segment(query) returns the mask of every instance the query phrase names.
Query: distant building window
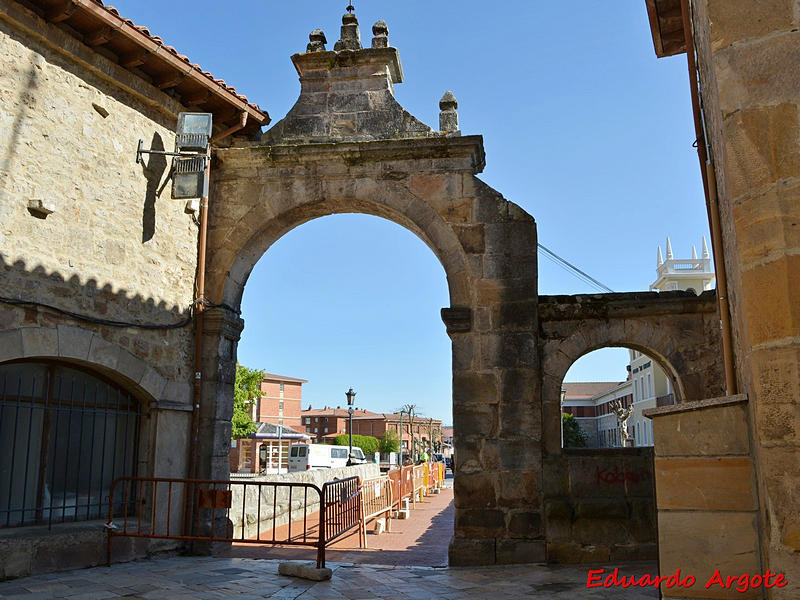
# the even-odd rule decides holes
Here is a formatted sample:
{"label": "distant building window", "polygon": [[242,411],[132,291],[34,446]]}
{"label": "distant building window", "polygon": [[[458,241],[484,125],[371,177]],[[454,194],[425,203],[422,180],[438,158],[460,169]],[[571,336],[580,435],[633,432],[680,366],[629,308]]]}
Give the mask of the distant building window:
{"label": "distant building window", "polygon": [[284,392],[284,383],[280,383],[279,389],[281,394],[285,393]]}
{"label": "distant building window", "polygon": [[310,425],[311,419],[310,417],[306,417],[305,419],[305,423],[308,425],[309,423]]}
{"label": "distant building window", "polygon": [[326,426],[324,429],[324,433],[328,434],[326,433],[328,433],[328,429]]}
{"label": "distant building window", "polygon": [[284,403],[283,401],[279,401],[279,409],[281,412],[284,408]]}
{"label": "distant building window", "polygon": [[314,421],[315,423],[319,421],[319,418],[318,417],[314,417]]}
{"label": "distant building window", "polygon": [[318,429],[316,426],[314,429],[314,433],[318,433]]}

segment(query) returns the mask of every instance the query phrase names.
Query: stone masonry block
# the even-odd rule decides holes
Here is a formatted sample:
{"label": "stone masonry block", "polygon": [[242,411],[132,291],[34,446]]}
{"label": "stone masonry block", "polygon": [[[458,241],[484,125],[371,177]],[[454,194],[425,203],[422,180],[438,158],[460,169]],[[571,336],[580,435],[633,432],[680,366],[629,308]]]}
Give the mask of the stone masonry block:
{"label": "stone masonry block", "polygon": [[[757,541],[756,514],[752,512],[660,511],[658,530],[659,567],[662,573],[674,573],[677,568],[695,576],[698,582],[706,582],[718,568],[721,573],[734,574],[759,572]],[[665,597],[675,597],[675,588],[667,590],[662,588]],[[737,593],[736,597],[747,598],[752,596]],[[757,589],[757,597],[761,598],[761,590]],[[677,597],[686,597],[685,590]],[[705,592],[701,585],[698,591]]]}
{"label": "stone masonry block", "polygon": [[533,507],[537,508],[541,506],[540,472],[533,470],[525,471],[518,470],[514,471],[501,471],[499,475],[499,494],[498,503],[502,506],[522,508],[523,507]]}
{"label": "stone masonry block", "polygon": [[[139,382],[147,369],[147,363],[124,349],[119,351],[119,359],[117,368],[118,372],[134,382]],[[59,327],[59,343],[61,343],[61,330]]]}
{"label": "stone masonry block", "polygon": [[502,538],[497,540],[496,553],[498,564],[544,563],[546,560],[546,542],[543,540],[529,539],[504,539]]}
{"label": "stone masonry block", "polygon": [[[93,332],[83,328],[69,325],[60,324],[57,328],[58,334],[58,355],[63,358],[72,358],[80,360],[88,360],[92,339],[95,335]],[[138,382],[138,377],[133,380]]]}
{"label": "stone masonry block", "polygon": [[[712,409],[698,410],[659,416],[653,420],[654,434],[658,441],[655,447],[656,456],[675,456],[698,455],[704,456],[735,455],[748,455],[750,451],[748,438],[749,434],[747,425],[749,418],[745,404],[716,407]],[[714,426],[708,427],[712,421]]]}
{"label": "stone masonry block", "polygon": [[492,404],[496,404],[499,400],[497,386],[497,377],[492,373],[476,373],[468,371],[462,371],[453,373],[453,390],[454,406],[462,406]]}
{"label": "stone masonry block", "polygon": [[[786,178],[796,177],[800,170],[800,118],[796,104],[787,102],[778,105],[740,109],[724,119],[727,159],[725,172],[730,196],[735,199]],[[786,62],[786,58],[781,58],[780,63]]]}
{"label": "stone masonry block", "polygon": [[117,345],[104,339],[96,334],[92,339],[88,358],[90,362],[107,367],[115,371],[118,364],[120,349]]}
{"label": "stone masonry block", "polygon": [[21,328],[23,353],[24,357],[53,357],[58,356],[58,335],[56,329],[35,327]]}
{"label": "stone masonry block", "polygon": [[711,33],[712,51],[717,51],[740,41],[758,38],[775,32],[788,31],[795,27],[793,4],[793,0],[760,0],[754,3],[750,0],[711,0],[708,4],[708,13],[712,24]]}
{"label": "stone masonry block", "polygon": [[11,360],[23,357],[22,330],[16,329],[14,330],[0,331],[0,362]]}
{"label": "stone masonry block", "polygon": [[747,270],[742,273],[742,282],[745,289],[754,291],[744,295],[744,315],[748,322],[747,332],[749,344],[755,345],[773,340],[787,338],[795,335],[800,328],[800,308],[795,300],[800,296],[800,278],[795,275],[800,272],[800,255],[791,255]]}
{"label": "stone masonry block", "polygon": [[152,366],[148,366],[138,383],[146,391],[152,396],[152,398],[157,400],[163,398],[162,393],[168,381],[157,371]]}
{"label": "stone masonry block", "polygon": [[508,519],[508,526],[509,536],[515,538],[537,538],[542,536],[542,518],[539,511],[523,510],[515,510],[510,515]]}
{"label": "stone masonry block", "polygon": [[472,537],[494,537],[505,535],[506,530],[505,519],[505,514],[502,510],[488,509],[456,509],[455,518],[455,530],[457,534]]}
{"label": "stone masonry block", "polygon": [[497,474],[487,471],[479,471],[481,472],[467,473],[462,472],[454,479],[455,506],[458,508],[494,508],[497,504],[496,498]]}
{"label": "stone masonry block", "polygon": [[718,510],[737,511],[755,510],[757,506],[753,484],[753,474],[751,460],[747,457],[663,457],[655,459],[657,503],[660,510]]}
{"label": "stone masonry block", "polygon": [[448,553],[450,566],[458,567],[488,565],[495,564],[496,557],[495,553],[496,545],[495,537],[487,538],[479,538],[467,537],[456,535],[451,540]]}

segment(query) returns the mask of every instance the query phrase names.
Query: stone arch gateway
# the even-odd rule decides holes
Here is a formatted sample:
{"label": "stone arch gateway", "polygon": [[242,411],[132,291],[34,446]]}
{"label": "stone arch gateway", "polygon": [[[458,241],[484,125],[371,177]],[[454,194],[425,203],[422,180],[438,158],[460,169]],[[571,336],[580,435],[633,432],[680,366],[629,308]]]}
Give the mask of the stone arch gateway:
{"label": "stone arch gateway", "polygon": [[[353,212],[382,216],[412,231],[428,245],[444,266],[451,304],[441,311],[453,346],[453,404],[457,454],[455,537],[450,550],[451,564],[542,561],[545,557],[540,510],[541,502],[540,407],[538,398],[536,225],[532,217],[475,177],[485,165],[481,136],[461,136],[459,131],[434,131],[403,110],[393,97],[393,84],[403,80],[397,50],[387,46],[385,25],[375,24],[373,48],[361,49],[354,15],[344,15],[341,39],[333,52],[326,51],[320,34],[312,34],[308,52],[291,57],[302,81],[300,98],[286,117],[257,141],[214,151],[208,237],[207,300],[215,305],[206,312],[203,401],[201,411],[200,477],[227,478],[232,389],[238,338],[244,322],[237,316],[243,290],[253,266],[274,241],[298,225],[324,215]],[[455,98],[450,93],[441,101],[443,128],[456,128]]]}

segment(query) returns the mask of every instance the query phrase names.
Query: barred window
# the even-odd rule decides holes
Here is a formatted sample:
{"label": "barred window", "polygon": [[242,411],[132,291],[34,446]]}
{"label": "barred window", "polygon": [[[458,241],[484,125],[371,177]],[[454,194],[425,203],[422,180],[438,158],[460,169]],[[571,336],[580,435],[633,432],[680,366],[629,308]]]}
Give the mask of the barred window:
{"label": "barred window", "polygon": [[140,416],[139,403],[128,393],[97,375],[62,364],[39,362],[14,362],[0,365],[0,528],[42,523],[47,524],[95,519],[107,516],[109,488],[116,477],[135,475],[136,454]]}

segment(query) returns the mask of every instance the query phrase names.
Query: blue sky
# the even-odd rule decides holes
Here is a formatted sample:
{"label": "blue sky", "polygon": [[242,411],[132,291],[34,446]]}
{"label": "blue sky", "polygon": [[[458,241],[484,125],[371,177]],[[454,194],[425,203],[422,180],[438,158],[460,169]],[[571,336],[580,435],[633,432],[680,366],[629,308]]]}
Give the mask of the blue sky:
{"label": "blue sky", "polygon": [[[646,290],[655,278],[656,248],[669,234],[677,256],[686,256],[708,231],[694,140],[685,56],[655,59],[644,0],[608,2],[523,0],[491,4],[467,0],[458,3],[374,0],[354,3],[366,46],[376,19],[388,22],[390,44],[399,49],[406,80],[395,88],[399,103],[420,119],[438,129],[438,100],[447,89],[458,97],[461,131],[484,136],[488,167],[479,177],[537,218],[539,241],[616,291]],[[357,391],[356,404],[374,411],[388,411],[412,402],[428,415],[451,421],[450,345],[438,312],[448,301],[444,271],[431,251],[414,235],[389,222],[362,215],[340,215],[309,222],[281,238],[258,263],[247,286],[242,308],[246,323],[238,358],[245,365],[309,380],[303,396],[315,406],[342,404],[349,385]],[[143,25],[269,112],[275,124],[295,102],[300,87],[289,55],[304,51],[311,29],[322,28],[332,49],[347,2],[297,1],[293,2],[178,0],[113,0],[122,15]],[[583,358],[568,374],[567,380],[622,380],[627,352],[618,350]],[[592,292],[585,284],[541,258],[540,294],[568,294]]]}

